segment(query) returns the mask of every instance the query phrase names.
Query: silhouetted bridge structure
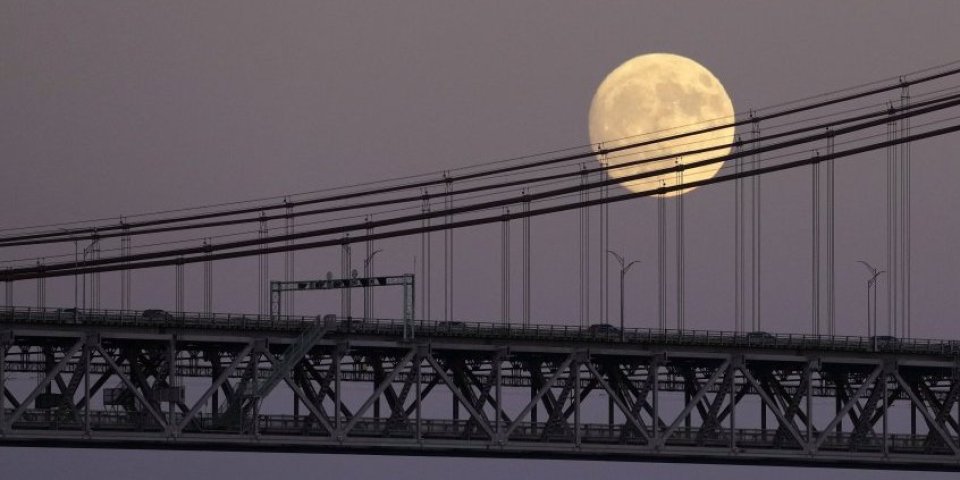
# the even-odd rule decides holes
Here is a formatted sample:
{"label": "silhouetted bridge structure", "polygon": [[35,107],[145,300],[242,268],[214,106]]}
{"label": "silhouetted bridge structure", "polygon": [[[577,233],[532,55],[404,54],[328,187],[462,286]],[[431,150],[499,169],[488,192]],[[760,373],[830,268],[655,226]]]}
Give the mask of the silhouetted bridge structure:
{"label": "silhouetted bridge structure", "polygon": [[[327,452],[703,462],[960,470],[958,342],[882,338],[659,330],[626,330],[553,326],[288,317],[6,308],[0,312],[0,386],[0,441],[3,445]],[[17,381],[24,376],[37,376],[38,382]]]}

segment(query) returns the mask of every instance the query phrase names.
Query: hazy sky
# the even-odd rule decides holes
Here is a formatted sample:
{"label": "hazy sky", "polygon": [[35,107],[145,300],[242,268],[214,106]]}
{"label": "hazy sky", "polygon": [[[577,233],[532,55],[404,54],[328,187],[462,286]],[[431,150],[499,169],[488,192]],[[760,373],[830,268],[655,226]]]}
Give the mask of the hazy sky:
{"label": "hazy sky", "polygon": [[[893,76],[960,59],[960,4],[951,1],[687,2],[251,2],[247,1],[55,2],[0,0],[0,151],[2,166],[0,228],[121,215],[304,191],[445,169],[587,143],[586,113],[595,88],[609,71],[636,54],[669,51],[691,57],[710,69],[725,86],[739,112]],[[70,473],[80,478],[188,478],[265,475],[353,478],[574,478],[592,476],[627,478],[806,478],[821,472],[789,469],[577,462],[338,456],[77,451],[1,448],[0,472],[20,478],[55,478]],[[915,332],[917,336],[960,338],[960,328],[951,320],[959,307],[960,260],[954,254],[960,221],[954,213],[960,194],[955,187],[957,137],[947,137],[915,146],[915,200]],[[838,170],[838,217],[873,226],[838,230],[839,316],[860,319],[862,272],[853,262],[862,255],[882,260],[880,162],[860,159]],[[725,259],[725,243],[710,237],[710,192],[689,199],[690,216],[705,228],[689,227],[689,298],[721,299],[711,288],[712,260]],[[806,269],[809,258],[791,253],[810,224],[796,220],[808,189],[771,198],[770,272]],[[810,315],[796,294],[810,283],[801,275],[769,275],[770,331],[797,331]],[[615,207],[613,247],[652,262],[650,202]],[[558,247],[536,260],[535,279],[575,275],[574,250]],[[689,323],[700,328],[730,328],[730,321],[716,318],[708,300],[688,306]],[[482,293],[463,301],[463,315],[489,319],[500,306],[484,307],[497,296]],[[229,290],[215,299],[219,310],[250,311],[256,303]],[[457,271],[481,281],[499,272],[466,261]],[[630,306],[644,318],[653,318],[651,299],[638,294]],[[388,251],[380,261],[383,271],[406,269],[410,258],[390,258]],[[654,291],[651,266],[636,277],[637,288]],[[842,472],[848,478],[894,478],[898,473]],[[534,316],[552,318],[574,304],[559,303]],[[62,284],[50,303],[73,297]],[[863,333],[851,319],[840,330]],[[139,307],[158,300],[146,292]],[[18,303],[31,302],[25,287]]]}

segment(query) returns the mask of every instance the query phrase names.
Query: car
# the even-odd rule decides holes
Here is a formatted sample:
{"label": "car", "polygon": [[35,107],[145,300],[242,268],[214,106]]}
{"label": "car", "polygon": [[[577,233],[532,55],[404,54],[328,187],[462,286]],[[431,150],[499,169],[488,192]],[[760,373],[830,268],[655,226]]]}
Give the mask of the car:
{"label": "car", "polygon": [[770,333],[762,331],[752,331],[745,334],[746,338],[752,343],[758,343],[771,342],[775,340],[775,336]]}
{"label": "car", "polygon": [[591,324],[587,329],[588,333],[595,335],[617,335],[620,333],[620,329],[612,325],[608,324]]}
{"label": "car", "polygon": [[466,324],[461,321],[442,321],[437,323],[437,330],[444,331],[462,331],[466,329]]}
{"label": "car", "polygon": [[147,320],[170,320],[174,317],[170,313],[164,310],[160,309],[147,309],[142,312],[141,317]]}
{"label": "car", "polygon": [[887,335],[880,335],[871,337],[874,348],[890,347],[894,347],[900,344],[900,339],[896,337]]}

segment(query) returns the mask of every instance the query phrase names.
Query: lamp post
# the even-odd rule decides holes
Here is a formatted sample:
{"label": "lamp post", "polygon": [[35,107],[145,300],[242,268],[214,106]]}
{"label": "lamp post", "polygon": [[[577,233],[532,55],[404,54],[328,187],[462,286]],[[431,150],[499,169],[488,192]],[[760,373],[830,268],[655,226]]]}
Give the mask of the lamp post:
{"label": "lamp post", "polygon": [[[363,291],[364,304],[363,307],[363,316],[364,320],[370,320],[369,315],[373,313],[373,303],[372,292],[368,286],[364,286]],[[382,249],[377,249],[367,256],[363,263],[364,278],[368,279],[371,275],[370,266],[374,256],[382,251]]]}
{"label": "lamp post", "polygon": [[[867,262],[859,259],[858,263],[863,264],[870,274],[866,284],[867,290],[867,328],[868,336],[872,336],[872,340],[874,351],[876,348],[876,338],[877,334],[876,329],[876,279],[885,272],[876,268]],[[873,314],[871,317],[871,292],[872,294],[872,306]]]}
{"label": "lamp post", "polygon": [[624,296],[625,288],[625,276],[632,266],[642,262],[638,259],[627,263],[624,257],[609,249],[607,253],[611,255],[616,259],[620,266],[620,332],[621,342],[624,338],[624,320],[625,300]]}

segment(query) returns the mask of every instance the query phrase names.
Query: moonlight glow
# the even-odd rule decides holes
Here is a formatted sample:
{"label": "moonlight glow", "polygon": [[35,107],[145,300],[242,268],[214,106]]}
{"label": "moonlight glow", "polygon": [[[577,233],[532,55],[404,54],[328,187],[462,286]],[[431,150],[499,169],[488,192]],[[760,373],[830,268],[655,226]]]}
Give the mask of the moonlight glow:
{"label": "moonlight glow", "polygon": [[[636,57],[624,63],[610,73],[599,86],[593,98],[589,113],[589,135],[592,143],[607,148],[669,136],[729,123],[733,120],[734,111],[732,103],[724,88],[711,72],[693,60],[678,55],[655,53]],[[599,160],[613,166],[629,162],[668,155],[674,156],[680,152],[732,143],[735,129],[731,127],[708,133],[687,137],[614,153]],[[619,178],[673,165],[678,162],[686,164],[729,154],[729,148],[615,169],[607,170],[611,178]],[[670,186],[678,184],[678,175],[672,173],[659,177],[643,179],[621,184],[631,191],[651,190],[662,185]],[[715,175],[722,165],[719,163],[684,171],[682,181],[686,182],[710,178]],[[672,193],[667,196],[689,192],[692,188]]]}

